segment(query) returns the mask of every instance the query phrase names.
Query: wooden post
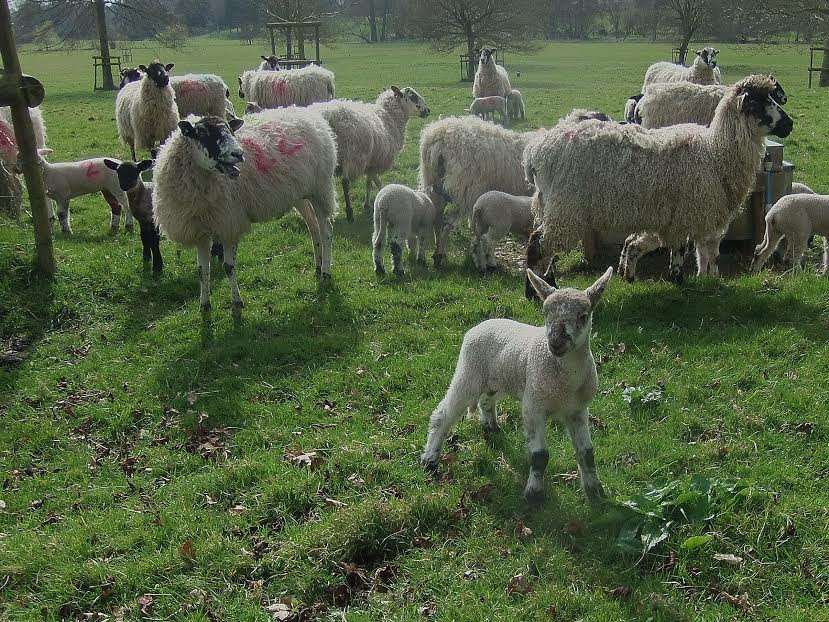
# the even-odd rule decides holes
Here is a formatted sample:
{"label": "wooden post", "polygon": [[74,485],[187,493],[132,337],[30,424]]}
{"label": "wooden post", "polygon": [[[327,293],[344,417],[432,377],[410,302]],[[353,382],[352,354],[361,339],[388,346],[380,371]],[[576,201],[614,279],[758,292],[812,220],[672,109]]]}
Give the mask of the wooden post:
{"label": "wooden post", "polygon": [[6,73],[16,77],[20,85],[14,100],[10,103],[15,135],[19,151],[19,159],[23,168],[34,223],[35,241],[38,267],[47,276],[54,275],[56,268],[54,259],[48,206],[42,174],[37,158],[36,144],[31,120],[28,110],[28,102],[24,98],[20,65],[11,24],[10,13],[7,0],[0,0],[0,49]]}
{"label": "wooden post", "polygon": [[105,90],[115,90],[110,60],[110,56],[108,36],[106,21],[105,4],[104,0],[95,0],[95,5],[97,25],[100,43],[101,53],[102,79],[102,88]]}
{"label": "wooden post", "polygon": [[315,35],[316,57],[316,64],[319,65],[320,63],[320,29],[319,25],[315,25]]}
{"label": "wooden post", "polygon": [[276,55],[275,40],[274,28],[270,26],[267,28],[269,29],[271,48],[272,55]]}

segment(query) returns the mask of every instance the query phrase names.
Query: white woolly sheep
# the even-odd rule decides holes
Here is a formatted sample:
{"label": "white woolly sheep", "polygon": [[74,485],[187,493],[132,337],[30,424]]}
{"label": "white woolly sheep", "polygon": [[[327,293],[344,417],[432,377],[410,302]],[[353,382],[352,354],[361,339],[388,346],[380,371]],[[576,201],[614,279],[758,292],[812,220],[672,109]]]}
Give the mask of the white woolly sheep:
{"label": "white woolly sheep", "polygon": [[546,421],[550,419],[565,425],[574,447],[583,489],[590,502],[596,502],[605,495],[596,473],[594,452],[590,434],[588,408],[598,389],[598,376],[590,345],[593,313],[613,273],[610,268],[587,290],[555,289],[528,269],[527,276],[543,302],[544,326],[533,326],[506,319],[493,319],[480,323],[465,334],[453,379],[446,394],[431,416],[428,437],[421,459],[426,468],[437,468],[443,442],[460,417],[476,408],[485,432],[497,432],[497,402],[507,394],[521,400],[522,418],[530,456],[530,473],[524,492],[526,499],[536,503],[544,498],[543,475],[549,460],[546,437]]}
{"label": "white woolly sheep", "polygon": [[260,57],[262,60],[257,70],[264,71],[280,71],[281,69],[279,62],[279,58],[275,55],[271,55],[267,56],[261,55]]}
{"label": "white woolly sheep", "polygon": [[169,79],[174,92],[177,107],[180,118],[184,118],[191,114],[199,116],[224,116],[227,110],[226,106],[230,93],[228,87],[220,76],[212,74],[187,74],[180,76],[174,76]]}
{"label": "white woolly sheep", "polygon": [[157,145],[163,143],[174,130],[179,119],[174,92],[170,84],[168,72],[174,67],[173,63],[165,65],[156,60],[148,66],[140,65],[139,69],[146,75],[138,81],[127,83],[119,92],[116,98],[116,118],[120,140],[131,149],[132,160],[136,160],[136,149],[151,151]]}
{"label": "white woolly sheep", "polygon": [[803,183],[799,182],[792,182],[792,188],[790,194],[818,194],[813,190],[807,185]]}
{"label": "white woolly sheep", "polygon": [[778,200],[765,216],[766,227],[764,238],[761,244],[756,247],[752,267],[753,271],[761,269],[770,255],[777,247],[781,239],[785,236],[787,243],[787,253],[791,258],[794,269],[803,269],[803,259],[811,234],[816,233],[824,237],[824,252],[822,274],[829,274],[829,195],[805,194],[789,194]]}
{"label": "white woolly sheep", "polygon": [[[621,251],[618,270],[621,277],[631,282],[635,280],[638,260],[649,253],[665,245],[657,234],[649,233],[638,233],[627,236]],[[720,244],[724,233],[714,233],[705,238],[695,241],[697,268],[697,276],[719,276],[717,263]]]}
{"label": "white woolly sheep", "polygon": [[[537,250],[531,246],[543,244],[549,248],[569,248],[593,231],[604,235],[645,231],[657,234],[671,249],[671,277],[681,281],[682,245],[688,237],[696,240],[707,239],[724,231],[743,204],[754,183],[763,156],[765,136],[770,133],[785,138],[793,128],[793,121],[770,95],[775,85],[767,76],[749,76],[731,88],[721,101],[710,127],[689,124],[653,130],[592,120],[577,123],[563,122],[544,134],[543,139],[527,150],[525,166],[533,176],[540,198],[533,205],[541,227],[534,233],[528,246],[528,266],[533,268]],[[700,175],[701,170],[717,170],[717,175]]]}
{"label": "white woolly sheep", "polygon": [[718,82],[714,72],[717,65],[717,56],[719,51],[711,47],[707,47],[696,51],[696,56],[691,66],[687,67],[669,62],[659,62],[650,66],[646,72],[642,92],[644,93],[648,86],[655,83],[688,81],[699,84],[714,84]]}
{"label": "white woolly sheep", "polygon": [[[10,106],[0,107],[0,158],[10,173],[14,173],[16,168],[18,153],[18,149],[12,119]],[[47,137],[41,109],[38,107],[28,109],[32,123],[37,149],[45,149]]]}
{"label": "white woolly sheep", "polygon": [[474,99],[469,107],[466,111],[483,119],[494,118],[494,114],[498,113],[503,125],[509,125],[509,121],[507,105],[507,101],[504,97],[496,96],[488,96]]}
{"label": "white woolly sheep", "polygon": [[497,267],[492,245],[501,239],[509,232],[526,239],[533,229],[533,216],[531,208],[532,197],[524,196],[515,196],[498,191],[490,191],[478,198],[473,207],[471,226],[472,237],[471,252],[475,266],[483,272]]}
{"label": "white woolly sheep", "polygon": [[303,68],[279,71],[246,71],[239,78],[239,95],[241,99],[254,101],[264,109],[291,106],[307,106],[313,103],[328,101],[334,98],[335,89],[334,74],[330,71],[314,64]]}
{"label": "white woolly sheep", "polygon": [[508,115],[511,120],[525,120],[525,106],[521,92],[513,88],[507,96]]}
{"label": "white woolly sheep", "polygon": [[337,208],[333,179],[336,162],[336,144],[329,126],[321,116],[306,109],[291,107],[247,116],[244,123],[237,118],[228,123],[218,117],[192,118],[179,122],[179,128],[159,150],[155,165],[153,199],[155,222],[170,239],[186,246],[196,246],[200,275],[200,303],[203,310],[210,309],[210,270],[211,240],[216,238],[224,247],[224,267],[230,284],[234,309],[243,307],[235,270],[237,244],[253,223],[276,219],[295,208],[305,221],[312,238],[317,274],[324,279],[330,278],[333,221]]}
{"label": "white woolly sheep", "polygon": [[[42,172],[47,196],[56,202],[58,217],[63,234],[72,235],[69,205],[71,199],[81,196],[101,192],[111,209],[111,233],[117,233],[119,226],[122,209],[128,206],[127,196],[120,188],[117,175],[106,166],[103,157],[73,162],[50,163],[44,157],[51,150],[40,150],[39,155],[39,162]],[[132,231],[133,226],[133,216],[127,209],[125,215],[125,230]]]}
{"label": "white woolly sheep", "polygon": [[424,118],[431,113],[425,101],[414,89],[408,87],[401,89],[393,85],[378,96],[376,102],[371,104],[348,100],[337,100],[311,105],[309,109],[322,115],[330,125],[337,138],[338,154],[337,173],[341,178],[345,202],[346,216],[349,221],[354,220],[350,192],[351,183],[366,175],[366,195],[363,209],[368,215],[372,210],[371,191],[372,183],[379,191],[380,185],[379,175],[391,169],[405,142],[405,132],[409,119],[417,116]]}
{"label": "white woolly sheep", "polygon": [[477,70],[475,76],[473,86],[473,97],[478,98],[492,96],[498,96],[506,98],[512,89],[509,77],[506,69],[497,64],[494,57],[495,49],[487,48],[483,48],[481,51]]}
{"label": "white woolly sheep", "polygon": [[397,276],[404,276],[404,269],[402,263],[403,243],[407,243],[411,260],[425,266],[425,246],[429,237],[433,238],[436,219],[435,209],[430,198],[425,192],[413,190],[400,184],[389,184],[381,189],[375,198],[374,209],[373,256],[375,271],[379,274],[385,274],[382,258],[382,249],[388,234],[389,238],[389,247],[393,258],[394,272]]}

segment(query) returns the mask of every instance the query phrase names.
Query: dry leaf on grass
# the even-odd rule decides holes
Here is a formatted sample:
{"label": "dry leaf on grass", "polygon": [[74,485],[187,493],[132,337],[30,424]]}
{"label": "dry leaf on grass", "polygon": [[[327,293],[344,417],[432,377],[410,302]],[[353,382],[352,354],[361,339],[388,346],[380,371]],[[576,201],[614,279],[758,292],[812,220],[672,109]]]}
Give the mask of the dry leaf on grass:
{"label": "dry leaf on grass", "polygon": [[525,595],[533,591],[533,589],[529,581],[525,575],[521,574],[517,574],[512,577],[509,582],[506,589],[508,595]]}

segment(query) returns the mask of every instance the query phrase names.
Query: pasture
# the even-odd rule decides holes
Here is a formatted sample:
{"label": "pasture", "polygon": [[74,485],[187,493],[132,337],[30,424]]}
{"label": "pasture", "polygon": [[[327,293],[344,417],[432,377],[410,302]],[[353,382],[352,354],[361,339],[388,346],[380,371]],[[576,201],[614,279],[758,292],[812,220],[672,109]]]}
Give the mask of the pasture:
{"label": "pasture", "polygon": [[[609,621],[829,620],[829,430],[829,280],[815,276],[816,252],[802,275],[773,272],[720,280],[692,279],[680,287],[662,281],[612,282],[594,319],[593,351],[599,364],[600,393],[591,406],[598,473],[614,502],[592,511],[579,488],[573,451],[562,430],[551,429],[546,505],[530,509],[521,496],[528,467],[517,402],[502,403],[502,436],[487,442],[474,419],[459,424],[437,479],[426,475],[418,464],[429,415],[448,386],[464,331],[488,317],[508,317],[540,324],[540,307],[523,299],[523,280],[516,269],[481,278],[468,259],[466,232],[454,236],[446,268],[412,268],[403,280],[374,275],[360,182],[352,225],[340,214],[335,225],[333,283],[319,291],[306,226],[295,216],[258,226],[241,242],[237,268],[246,306],[241,322],[232,319],[228,282],[214,269],[212,320],[201,320],[195,253],[162,241],[165,269],[158,281],[141,268],[139,235],[108,236],[109,209],[99,195],[72,201],[74,237],[54,237],[59,276],[50,284],[31,274],[31,224],[0,220],[0,349],[22,351],[22,363],[0,367],[0,617],[7,620],[101,619],[222,620],[312,619],[481,621],[572,620]],[[527,105],[527,127],[548,126],[573,107],[591,107],[620,118],[626,97],[639,91],[646,65],[669,55],[670,44],[559,44],[506,60]],[[338,96],[372,100],[387,85],[414,86],[426,100],[433,117],[409,122],[406,149],[384,181],[417,184],[417,140],[424,123],[468,107],[472,85],[459,82],[456,58],[418,45],[340,45],[324,50],[325,64],[336,73]],[[112,93],[92,93],[89,53],[22,53],[22,67],[48,87],[44,110],[53,161],[129,153],[117,142]],[[798,180],[829,193],[829,127],[826,91],[806,89],[806,56],[801,48],[720,45],[725,81],[771,69],[785,87],[796,129],[784,143]],[[175,62],[173,73],[214,72],[226,78],[237,106],[236,76],[266,50],[229,41],[193,40],[185,50],[136,51],[136,63]],[[585,286],[598,275],[574,268],[560,273],[559,284]]]}

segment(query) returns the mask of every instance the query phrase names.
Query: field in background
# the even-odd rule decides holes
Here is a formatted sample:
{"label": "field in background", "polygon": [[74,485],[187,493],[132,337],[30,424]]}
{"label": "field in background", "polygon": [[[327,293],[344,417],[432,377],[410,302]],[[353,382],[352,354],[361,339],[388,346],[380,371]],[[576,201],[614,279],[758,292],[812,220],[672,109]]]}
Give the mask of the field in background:
{"label": "field in background", "polygon": [[[429,414],[448,385],[463,332],[485,318],[506,316],[538,324],[539,308],[523,299],[523,283],[515,272],[481,278],[472,268],[459,235],[445,271],[412,269],[403,281],[374,277],[369,247],[370,225],[358,206],[356,224],[335,223],[334,285],[320,293],[314,279],[310,241],[297,217],[258,226],[241,244],[238,271],[246,306],[242,322],[232,321],[227,283],[215,275],[212,323],[200,319],[194,252],[162,242],[166,270],[158,281],[141,269],[139,235],[108,237],[108,207],[99,196],[72,202],[74,237],[55,237],[59,276],[51,285],[32,277],[30,226],[0,221],[0,349],[23,350],[23,364],[0,369],[0,502],[0,617],[11,620],[57,619],[92,612],[129,619],[266,620],[278,601],[311,608],[324,619],[394,620],[728,620],[732,619],[825,620],[829,581],[827,406],[829,402],[829,282],[808,271],[798,276],[771,273],[722,281],[693,279],[681,288],[662,282],[612,283],[595,320],[594,354],[601,361],[599,394],[592,408],[598,472],[613,496],[646,507],[639,495],[667,485],[687,492],[701,476],[723,485],[740,482],[744,493],[727,500],[710,493],[704,516],[677,519],[665,528],[666,539],[645,557],[621,551],[616,513],[590,511],[572,476],[576,461],[562,431],[551,428],[547,505],[533,512],[520,497],[527,469],[517,404],[503,403],[503,437],[488,445],[474,420],[460,424],[439,482],[427,478],[417,464]],[[547,126],[574,106],[600,109],[619,118],[627,96],[638,92],[646,65],[669,56],[669,45],[561,44],[506,60],[528,105],[527,127]],[[93,93],[89,52],[22,54],[23,71],[40,77],[48,88],[44,111],[54,160],[128,153],[117,144],[112,93]],[[417,88],[436,116],[458,114],[469,104],[471,85],[460,83],[456,58],[415,45],[341,45],[324,51],[325,64],[336,72],[338,96],[371,100],[390,83]],[[773,71],[788,92],[796,131],[784,142],[798,179],[829,192],[827,91],[805,89],[807,54],[795,47],[720,46],[724,75],[729,82],[754,71]],[[225,41],[196,40],[186,50],[157,52],[175,71],[219,73],[230,84],[266,50]],[[384,182],[417,183],[417,142],[424,120],[409,124],[407,147]],[[584,287],[596,275],[570,271],[559,282]],[[711,174],[709,162],[699,162],[699,175]]]}

